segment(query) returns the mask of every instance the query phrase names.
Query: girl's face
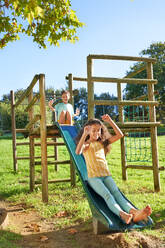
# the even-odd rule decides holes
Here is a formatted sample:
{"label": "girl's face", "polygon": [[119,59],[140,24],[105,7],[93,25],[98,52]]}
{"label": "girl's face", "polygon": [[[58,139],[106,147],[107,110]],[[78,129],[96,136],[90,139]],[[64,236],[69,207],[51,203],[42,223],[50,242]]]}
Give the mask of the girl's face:
{"label": "girl's face", "polygon": [[62,97],[62,102],[66,104],[68,103],[70,96],[69,98],[69,94],[66,93],[62,94],[62,95],[61,99]]}
{"label": "girl's face", "polygon": [[99,137],[101,137],[101,125],[97,124],[92,124],[94,125],[91,125],[90,135],[90,139],[91,141],[95,141],[98,140]]}

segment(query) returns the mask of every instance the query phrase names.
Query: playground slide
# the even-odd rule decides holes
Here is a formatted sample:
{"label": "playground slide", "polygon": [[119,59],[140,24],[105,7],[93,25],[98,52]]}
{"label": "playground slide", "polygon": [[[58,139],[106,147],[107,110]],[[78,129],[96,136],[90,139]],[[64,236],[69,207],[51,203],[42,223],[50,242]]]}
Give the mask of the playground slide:
{"label": "playground slide", "polygon": [[[149,226],[153,224],[152,219],[148,216],[148,220],[144,222],[132,223],[128,225],[123,223],[120,218],[111,212],[107,206],[103,198],[102,198],[97,194],[94,192],[92,188],[88,185],[87,180],[87,173],[85,161],[82,155],[76,155],[75,150],[76,146],[74,140],[77,134],[77,130],[75,126],[61,126],[57,123],[56,122],[57,127],[58,127],[66,145],[71,157],[74,164],[76,170],[79,176],[84,190],[90,206],[93,217],[95,218],[109,229],[113,231],[119,231],[128,229],[143,228]],[[131,204],[135,207],[132,203]],[[124,195],[123,196],[126,198]]]}

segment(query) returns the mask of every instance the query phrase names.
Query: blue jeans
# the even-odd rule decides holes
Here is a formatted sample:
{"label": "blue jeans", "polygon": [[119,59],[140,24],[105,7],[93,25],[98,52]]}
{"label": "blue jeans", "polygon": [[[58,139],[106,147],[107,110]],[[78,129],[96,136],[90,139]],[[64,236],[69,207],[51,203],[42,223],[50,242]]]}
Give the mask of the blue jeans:
{"label": "blue jeans", "polygon": [[90,186],[94,189],[94,191],[102,197],[104,197],[103,198],[111,211],[120,217],[120,211],[124,211],[128,213],[129,213],[130,209],[134,208],[123,196],[119,190],[111,176],[107,176],[105,177],[100,177],[88,178],[88,182]]}

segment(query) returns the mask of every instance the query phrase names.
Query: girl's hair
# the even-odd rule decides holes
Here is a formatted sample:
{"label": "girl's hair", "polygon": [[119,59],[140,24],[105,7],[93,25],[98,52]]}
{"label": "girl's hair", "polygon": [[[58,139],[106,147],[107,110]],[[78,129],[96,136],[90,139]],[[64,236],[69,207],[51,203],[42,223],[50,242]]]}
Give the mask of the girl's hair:
{"label": "girl's hair", "polygon": [[[91,126],[97,124],[101,126],[101,137],[98,138],[98,142],[99,141],[103,144],[105,152],[106,155],[110,150],[111,146],[110,148],[110,143],[108,139],[106,139],[105,132],[108,132],[107,127],[98,119],[93,118],[93,119],[88,120],[84,125],[82,129],[80,131],[76,138],[75,137],[76,144],[78,144],[84,131],[85,126]],[[88,135],[85,140],[86,142],[90,137],[90,135]]]}

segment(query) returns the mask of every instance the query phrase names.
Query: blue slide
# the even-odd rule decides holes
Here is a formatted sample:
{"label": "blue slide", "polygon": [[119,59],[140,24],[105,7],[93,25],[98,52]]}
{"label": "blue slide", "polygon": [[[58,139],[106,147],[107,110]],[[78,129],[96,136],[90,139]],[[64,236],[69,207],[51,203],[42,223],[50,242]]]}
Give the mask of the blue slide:
{"label": "blue slide", "polygon": [[[136,223],[131,222],[129,225],[123,223],[119,217],[111,212],[109,208],[107,206],[103,198],[102,198],[88,185],[87,180],[87,171],[85,161],[82,155],[77,155],[75,152],[76,145],[74,141],[74,140],[77,135],[77,130],[75,126],[66,126],[68,125],[60,126],[57,122],[55,125],[57,126],[63,138],[69,152],[74,165],[77,172],[81,181],[82,185],[89,203],[93,217],[95,218],[104,225],[110,230],[115,231],[120,231],[128,229],[144,228],[153,224],[152,218],[148,217],[147,221],[143,222],[143,221]],[[129,201],[124,195],[123,196]],[[132,203],[131,204],[136,208]]]}

